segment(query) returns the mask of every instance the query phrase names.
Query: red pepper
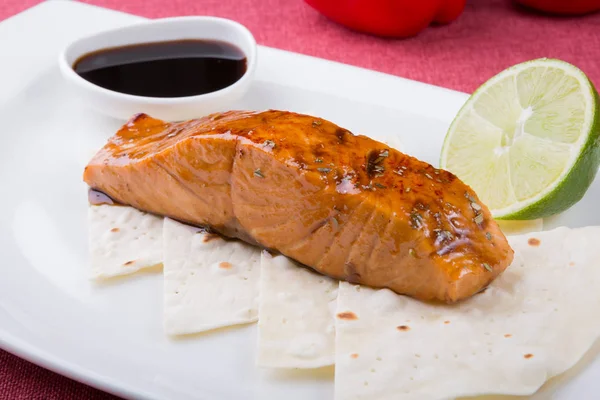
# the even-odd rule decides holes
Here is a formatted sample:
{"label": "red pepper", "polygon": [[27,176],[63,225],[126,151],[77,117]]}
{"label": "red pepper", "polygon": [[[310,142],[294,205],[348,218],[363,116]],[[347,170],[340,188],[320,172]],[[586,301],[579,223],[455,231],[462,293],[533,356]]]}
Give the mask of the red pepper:
{"label": "red pepper", "polygon": [[330,19],[336,22],[355,30],[380,36],[389,37],[409,37],[415,35],[433,23],[446,24],[456,19],[462,12],[465,6],[466,0],[304,0],[311,6]]}
{"label": "red pepper", "polygon": [[600,11],[600,0],[517,0],[517,2],[527,7],[541,11],[554,14],[571,15],[579,15],[593,12]]}

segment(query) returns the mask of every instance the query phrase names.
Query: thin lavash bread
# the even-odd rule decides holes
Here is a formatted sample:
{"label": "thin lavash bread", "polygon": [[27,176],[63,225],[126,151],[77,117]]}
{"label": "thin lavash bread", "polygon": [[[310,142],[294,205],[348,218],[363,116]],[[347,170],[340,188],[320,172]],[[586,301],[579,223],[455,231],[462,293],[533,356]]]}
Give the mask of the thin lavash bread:
{"label": "thin lavash bread", "polygon": [[140,270],[160,266],[162,262],[162,238],[163,218],[138,210],[132,207],[116,205],[90,205],[88,210],[89,230],[89,243],[91,262],[91,279],[100,280],[118,276],[131,274]]}
{"label": "thin lavash bread", "polygon": [[237,240],[226,240],[221,236],[165,218],[164,223],[164,324],[166,333],[170,335],[179,335],[206,331],[222,327],[249,323],[257,321],[260,265],[260,249]]}
{"label": "thin lavash bread", "polygon": [[260,296],[259,307],[257,364],[261,367],[280,368],[317,368],[334,364],[335,341],[334,316],[339,282],[301,266],[294,261],[282,255],[272,255],[263,250],[261,258]]}
{"label": "thin lavash bread", "polygon": [[600,336],[600,319],[597,314],[600,306],[600,226],[578,229],[560,228],[546,232],[508,237],[516,258],[512,265],[482,293],[456,305],[432,305],[394,294],[388,290],[375,290],[342,282],[340,286],[336,319],[336,349],[335,400],[388,400],[435,400],[486,394],[528,395],[534,393],[546,380],[571,368]]}

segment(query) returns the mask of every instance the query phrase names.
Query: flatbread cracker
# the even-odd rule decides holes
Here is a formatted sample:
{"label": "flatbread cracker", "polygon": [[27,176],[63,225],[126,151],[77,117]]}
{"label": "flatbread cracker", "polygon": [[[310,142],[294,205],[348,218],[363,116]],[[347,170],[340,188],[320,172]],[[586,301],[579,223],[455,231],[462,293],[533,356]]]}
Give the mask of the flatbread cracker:
{"label": "flatbread cracker", "polygon": [[261,277],[259,311],[257,365],[262,367],[283,368],[316,368],[334,364],[334,346],[335,336],[333,315],[335,311],[338,282],[325,276],[318,274],[300,266],[289,258],[281,255],[272,256],[264,250],[261,259]]}
{"label": "flatbread cracker", "polygon": [[336,359],[335,400],[382,399],[407,400],[450,399],[455,397],[488,394],[528,395],[534,393],[546,380],[571,368],[600,336],[600,320],[597,315],[600,303],[600,226],[579,229],[561,228],[545,232],[509,237],[509,241],[515,252],[515,259],[512,265],[482,293],[455,305],[431,305],[385,290],[375,290],[342,282],[340,286],[336,322]]}
{"label": "flatbread cracker", "polygon": [[91,262],[91,274],[93,279],[100,280],[123,275],[131,274],[143,269],[159,266],[162,262],[162,234],[163,218],[126,206],[99,205],[90,205],[88,210],[89,228],[89,242]]}
{"label": "flatbread cracker", "polygon": [[226,240],[215,234],[205,232],[198,228],[182,224],[168,218],[164,218],[164,321],[166,334],[179,335],[206,331],[222,327],[256,322],[258,313],[258,291],[260,268],[260,249],[239,241]]}

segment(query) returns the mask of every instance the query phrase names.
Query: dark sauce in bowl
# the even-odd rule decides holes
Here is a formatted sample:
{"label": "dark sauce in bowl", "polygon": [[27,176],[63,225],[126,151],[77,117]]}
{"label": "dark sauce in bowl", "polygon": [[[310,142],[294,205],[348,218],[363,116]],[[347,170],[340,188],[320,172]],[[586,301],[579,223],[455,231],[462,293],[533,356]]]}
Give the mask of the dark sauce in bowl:
{"label": "dark sauce in bowl", "polygon": [[149,97],[167,98],[192,96],[214,92],[232,85],[244,75],[247,69],[246,55],[235,45],[223,41],[203,40],[181,40],[163,42],[147,43],[104,49],[84,55],[74,63],[73,68],[76,73],[89,82],[109,90],[127,94]]}

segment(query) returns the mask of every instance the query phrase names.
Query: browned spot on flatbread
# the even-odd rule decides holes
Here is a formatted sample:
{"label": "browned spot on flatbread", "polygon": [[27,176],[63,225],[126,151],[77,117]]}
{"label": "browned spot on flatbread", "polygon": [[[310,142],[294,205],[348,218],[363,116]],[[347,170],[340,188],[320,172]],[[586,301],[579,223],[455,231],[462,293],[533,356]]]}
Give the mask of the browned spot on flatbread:
{"label": "browned spot on flatbread", "polygon": [[232,268],[232,264],[228,262],[222,262],[219,264],[219,268],[224,269],[230,269]]}
{"label": "browned spot on flatbread", "polygon": [[114,232],[119,232],[120,230],[119,228],[115,227],[116,228],[112,228],[111,231],[111,232],[116,233]]}
{"label": "browned spot on flatbread", "polygon": [[504,336],[505,338],[509,338],[513,336],[510,334],[505,334]]}
{"label": "browned spot on flatbread", "polygon": [[534,355],[529,353],[527,354],[525,354],[524,357],[525,359],[529,359],[533,357]]}
{"label": "browned spot on flatbread", "polygon": [[569,262],[569,266],[575,266],[575,263],[573,262]]}
{"label": "browned spot on flatbread", "polygon": [[134,263],[136,261],[134,260],[130,261],[128,261],[123,264],[123,266],[128,266]]}
{"label": "browned spot on flatbread", "polygon": [[451,321],[448,320],[444,321],[444,324],[450,324],[450,322]]}
{"label": "browned spot on flatbread", "polygon": [[397,328],[395,328],[399,331],[406,331],[410,330],[410,327],[406,325],[400,325],[402,326],[397,326]]}
{"label": "browned spot on flatbread", "polygon": [[541,242],[540,241],[539,239],[535,238],[531,238],[528,240],[528,244],[535,247],[539,246]]}
{"label": "browned spot on flatbread", "polygon": [[351,320],[356,320],[358,319],[357,315],[350,311],[345,311],[347,312],[341,312],[337,314],[338,319]]}
{"label": "browned spot on flatbread", "polygon": [[356,353],[354,353],[349,356],[354,359],[355,359],[359,357],[360,356]]}

